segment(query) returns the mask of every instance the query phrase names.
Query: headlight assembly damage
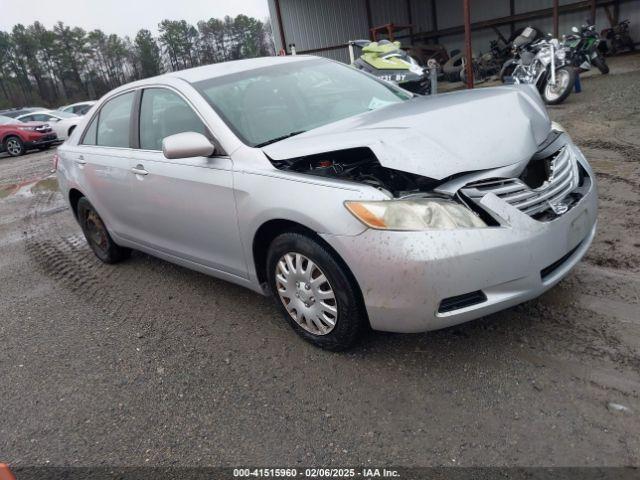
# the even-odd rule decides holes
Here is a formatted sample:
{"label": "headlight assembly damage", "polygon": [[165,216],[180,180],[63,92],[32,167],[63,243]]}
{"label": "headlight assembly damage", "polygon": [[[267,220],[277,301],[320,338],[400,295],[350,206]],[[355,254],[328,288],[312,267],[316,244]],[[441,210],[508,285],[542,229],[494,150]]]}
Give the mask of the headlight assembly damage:
{"label": "headlight assembly damage", "polygon": [[360,202],[354,201],[346,202],[345,206],[353,215],[370,228],[379,229],[411,231],[432,230],[448,230],[464,228],[478,228],[487,226],[476,214],[464,206],[453,201],[442,198],[421,198],[417,199],[403,199],[397,200]]}

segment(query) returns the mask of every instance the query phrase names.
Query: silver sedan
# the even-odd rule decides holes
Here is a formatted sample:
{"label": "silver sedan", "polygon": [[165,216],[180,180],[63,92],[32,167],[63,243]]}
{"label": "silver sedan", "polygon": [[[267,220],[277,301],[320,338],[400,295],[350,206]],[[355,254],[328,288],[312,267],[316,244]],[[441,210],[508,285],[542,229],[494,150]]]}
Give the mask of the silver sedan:
{"label": "silver sedan", "polygon": [[597,197],[595,178],[586,159],[559,125],[551,123],[538,93],[530,86],[501,86],[421,98],[339,63],[313,57],[298,56],[237,61],[175,72],[125,85],[107,94],[91,109],[59,152],[58,183],[96,256],[109,264],[126,259],[133,248],[274,297],[293,330],[316,345],[335,350],[351,346],[365,328],[398,332],[421,332],[445,327],[495,312],[535,297],[559,282],[586,252],[596,231]]}

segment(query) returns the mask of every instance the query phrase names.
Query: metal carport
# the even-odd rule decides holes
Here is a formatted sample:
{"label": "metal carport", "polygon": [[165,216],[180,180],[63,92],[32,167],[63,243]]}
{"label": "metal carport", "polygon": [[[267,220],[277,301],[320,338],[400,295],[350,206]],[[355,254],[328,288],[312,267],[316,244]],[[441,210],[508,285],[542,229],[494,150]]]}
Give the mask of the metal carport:
{"label": "metal carport", "polygon": [[[496,37],[493,28],[504,29],[507,36],[517,28],[532,24],[557,36],[568,33],[572,26],[582,24],[587,17],[595,21],[599,29],[610,26],[612,22],[627,18],[631,20],[632,36],[636,39],[640,37],[640,0],[381,0],[268,0],[272,20],[277,51],[291,54],[291,45],[295,45],[297,53],[316,54],[347,62],[347,41],[359,38],[369,38],[372,27],[386,24],[413,25],[412,34],[399,35],[395,38],[404,38],[409,42],[416,38],[431,42],[445,44],[449,49],[456,48],[464,49],[467,55],[472,51],[486,51],[490,40]],[[467,74],[468,86],[473,87],[473,75]]]}

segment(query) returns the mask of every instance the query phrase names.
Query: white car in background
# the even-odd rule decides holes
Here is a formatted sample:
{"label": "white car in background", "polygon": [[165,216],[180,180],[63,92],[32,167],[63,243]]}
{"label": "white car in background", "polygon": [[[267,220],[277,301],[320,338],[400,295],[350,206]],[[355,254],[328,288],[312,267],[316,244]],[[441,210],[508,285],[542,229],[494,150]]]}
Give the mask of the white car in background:
{"label": "white car in background", "polygon": [[82,119],[82,117],[72,113],[61,111],[44,110],[26,113],[15,118],[22,122],[32,122],[34,121],[48,123],[56,134],[59,139],[64,141],[68,138]]}
{"label": "white car in background", "polygon": [[73,113],[81,116],[86,114],[97,101],[86,101],[84,102],[80,102],[69,105],[58,107],[58,111],[68,112],[69,113]]}

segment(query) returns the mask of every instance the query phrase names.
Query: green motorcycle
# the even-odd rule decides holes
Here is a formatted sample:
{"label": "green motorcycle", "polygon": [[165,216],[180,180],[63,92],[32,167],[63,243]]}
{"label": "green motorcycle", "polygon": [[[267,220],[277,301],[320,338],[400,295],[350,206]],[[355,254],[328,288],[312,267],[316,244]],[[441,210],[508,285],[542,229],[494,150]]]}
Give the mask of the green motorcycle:
{"label": "green motorcycle", "polygon": [[587,23],[580,28],[572,27],[572,35],[565,36],[564,41],[564,47],[569,49],[571,57],[571,61],[572,65],[582,71],[587,71],[591,69],[592,65],[598,68],[602,74],[609,74],[609,68],[603,56],[598,47],[601,42],[600,37],[595,28],[595,25]]}
{"label": "green motorcycle", "polygon": [[[349,41],[349,51],[351,64],[356,68],[362,70],[383,80],[392,82],[413,93],[428,96],[431,92],[431,83],[428,69],[422,67],[417,61],[401,48],[400,42],[391,42],[387,40],[382,40],[378,42],[373,42],[366,40]],[[361,48],[361,55],[355,59],[354,47]]]}

